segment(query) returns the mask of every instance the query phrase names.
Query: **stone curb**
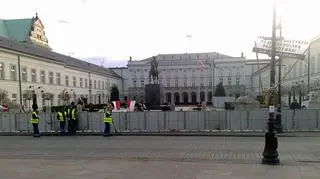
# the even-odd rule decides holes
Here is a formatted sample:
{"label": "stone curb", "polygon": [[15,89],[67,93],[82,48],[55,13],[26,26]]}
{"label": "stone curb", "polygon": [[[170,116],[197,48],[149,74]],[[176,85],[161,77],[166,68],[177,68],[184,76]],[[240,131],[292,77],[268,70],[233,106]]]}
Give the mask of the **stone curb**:
{"label": "stone curb", "polygon": [[[111,134],[117,136],[202,136],[223,137],[264,137],[266,133],[262,132],[120,132],[116,133]],[[284,133],[276,134],[278,137],[320,137],[320,132],[288,132]],[[33,133],[27,132],[0,132],[0,136],[31,136],[32,134]],[[102,136],[102,133],[98,132],[77,132],[76,136]],[[60,132],[40,132],[40,135],[45,136],[60,136]]]}

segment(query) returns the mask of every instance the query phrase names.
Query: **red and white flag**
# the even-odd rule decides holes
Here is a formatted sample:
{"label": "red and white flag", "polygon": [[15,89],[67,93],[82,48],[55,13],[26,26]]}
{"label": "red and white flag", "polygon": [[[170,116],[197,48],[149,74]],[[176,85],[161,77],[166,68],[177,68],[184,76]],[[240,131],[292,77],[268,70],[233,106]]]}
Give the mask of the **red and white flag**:
{"label": "red and white flag", "polygon": [[201,59],[201,57],[200,59],[198,55],[198,61],[200,69],[200,71],[204,71],[203,70],[205,67],[205,65]]}
{"label": "red and white flag", "polygon": [[114,101],[112,102],[114,106],[114,110],[120,110],[120,101]]}

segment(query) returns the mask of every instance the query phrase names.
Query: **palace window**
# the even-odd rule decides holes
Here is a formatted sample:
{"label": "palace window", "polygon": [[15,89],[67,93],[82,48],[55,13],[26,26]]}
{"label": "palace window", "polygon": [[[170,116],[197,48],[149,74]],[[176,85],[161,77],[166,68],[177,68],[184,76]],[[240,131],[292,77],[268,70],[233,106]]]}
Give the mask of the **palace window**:
{"label": "palace window", "polygon": [[57,85],[61,85],[61,74],[60,73],[56,73],[56,83]]}
{"label": "palace window", "polygon": [[178,87],[178,80],[175,80],[175,87]]}
{"label": "palace window", "polygon": [[43,71],[40,71],[40,83],[41,83],[45,84],[46,80],[45,79],[45,71],[41,70]]}
{"label": "palace window", "polygon": [[100,89],[101,85],[100,86],[100,81],[98,81],[98,89]]}
{"label": "palace window", "polygon": [[65,76],[65,86],[69,86],[69,76]]}
{"label": "palace window", "polygon": [[89,87],[88,86],[88,79],[85,79],[85,88]]}
{"label": "palace window", "polygon": [[23,82],[27,82],[27,68],[26,67],[22,67],[21,77]]}
{"label": "palace window", "polygon": [[133,80],[133,87],[137,87],[137,81],[135,80]]}
{"label": "palace window", "polygon": [[73,77],[73,87],[76,87],[76,77]]}
{"label": "palace window", "polygon": [[240,77],[236,77],[236,85],[239,86],[240,84]]}
{"label": "palace window", "polygon": [[83,85],[83,78],[80,78],[80,86],[82,89]]}
{"label": "palace window", "polygon": [[36,83],[37,79],[36,81],[36,69],[31,69],[31,81],[34,83]]}
{"label": "palace window", "polygon": [[16,74],[16,65],[10,65],[10,78],[12,81],[16,81],[17,80],[17,76],[16,78],[17,75]]}
{"label": "palace window", "polygon": [[2,61],[0,64],[0,80],[6,79],[5,78],[5,70],[4,72],[5,68],[4,70],[4,64]]}
{"label": "palace window", "polygon": [[94,80],[94,89],[96,89],[97,85],[96,80]]}
{"label": "palace window", "polygon": [[141,87],[144,87],[144,80],[141,80]]}
{"label": "palace window", "polygon": [[15,102],[17,101],[17,95],[18,94],[14,93],[12,95],[12,101]]}
{"label": "palace window", "polygon": [[228,85],[231,85],[231,77],[228,77]]}
{"label": "palace window", "polygon": [[224,80],[223,77],[220,77],[220,83],[221,81],[222,85]]}
{"label": "palace window", "polygon": [[49,80],[49,84],[53,84],[53,72],[49,72],[49,76],[48,74]]}

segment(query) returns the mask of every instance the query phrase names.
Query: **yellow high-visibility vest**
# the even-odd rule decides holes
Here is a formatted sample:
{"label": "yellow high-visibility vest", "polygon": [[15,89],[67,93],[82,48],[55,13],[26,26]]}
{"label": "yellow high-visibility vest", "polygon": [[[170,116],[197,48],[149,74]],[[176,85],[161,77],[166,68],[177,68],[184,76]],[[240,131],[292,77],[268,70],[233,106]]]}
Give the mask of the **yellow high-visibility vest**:
{"label": "yellow high-visibility vest", "polygon": [[[33,111],[32,116],[30,120],[30,123],[33,124],[38,124],[39,122],[39,117],[37,113],[35,111],[34,113]],[[35,115],[34,119],[33,116],[33,115]]]}
{"label": "yellow high-visibility vest", "polygon": [[58,120],[63,122],[64,121],[64,117],[62,112],[58,111],[60,112],[57,112],[59,118],[60,119]]}
{"label": "yellow high-visibility vest", "polygon": [[106,123],[110,123],[111,125],[112,121],[112,114],[111,116],[110,112],[106,112],[106,114],[104,118],[104,122]]}
{"label": "yellow high-visibility vest", "polygon": [[70,114],[70,110],[71,110],[71,119],[76,120],[75,115],[76,117],[76,110],[74,107],[73,109],[68,109],[68,116]]}
{"label": "yellow high-visibility vest", "polygon": [[112,122],[112,117],[104,117],[104,122],[107,123],[111,124]]}

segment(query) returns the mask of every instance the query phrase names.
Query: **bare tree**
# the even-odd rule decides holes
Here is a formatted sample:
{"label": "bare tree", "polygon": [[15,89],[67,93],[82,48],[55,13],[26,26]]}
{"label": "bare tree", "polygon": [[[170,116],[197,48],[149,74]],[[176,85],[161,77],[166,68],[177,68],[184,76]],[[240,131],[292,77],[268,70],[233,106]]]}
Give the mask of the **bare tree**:
{"label": "bare tree", "polygon": [[24,90],[23,93],[23,99],[28,101],[28,107],[29,113],[31,108],[30,106],[34,91],[32,90]]}
{"label": "bare tree", "polygon": [[8,98],[8,92],[4,90],[0,89],[0,104],[7,104],[11,110],[20,110],[21,108],[20,104],[17,103],[12,101]]}
{"label": "bare tree", "polygon": [[49,104],[52,99],[53,101],[54,95],[54,94],[47,92],[43,92],[42,94],[42,98],[45,100],[49,101]]}
{"label": "bare tree", "polygon": [[2,89],[0,89],[0,104],[6,103],[6,102],[8,99],[8,92]]}
{"label": "bare tree", "polygon": [[63,103],[69,102],[69,101],[71,97],[72,96],[68,93],[64,91],[66,90],[64,90],[58,95],[58,99],[62,100],[63,101],[65,102]]}

